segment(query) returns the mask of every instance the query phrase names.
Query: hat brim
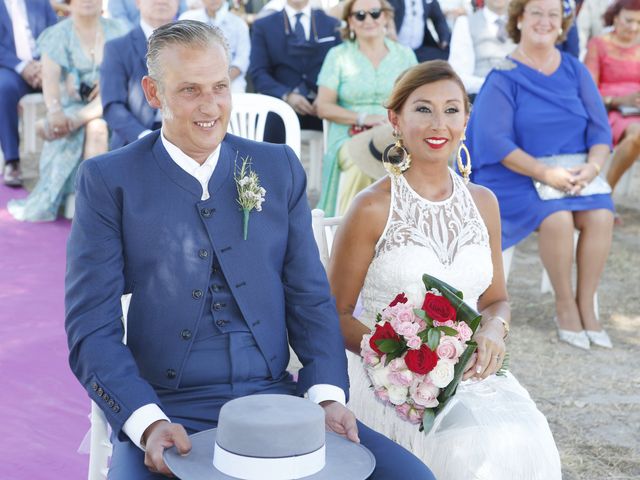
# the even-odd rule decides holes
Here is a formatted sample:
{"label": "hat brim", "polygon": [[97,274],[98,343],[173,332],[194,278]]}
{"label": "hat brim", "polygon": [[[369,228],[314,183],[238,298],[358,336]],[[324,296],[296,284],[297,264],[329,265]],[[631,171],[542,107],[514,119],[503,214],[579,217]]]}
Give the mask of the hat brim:
{"label": "hat brim", "polygon": [[[333,480],[338,479],[363,480],[369,477],[375,468],[376,461],[372,453],[366,448],[332,432],[326,432],[326,465],[320,472],[303,478],[307,480]],[[181,456],[174,447],[164,451],[164,459],[169,469],[179,478],[183,480],[237,480],[236,478],[223,474],[213,466],[213,454],[217,429],[212,429],[190,435],[192,450],[187,456]]]}
{"label": "hat brim", "polygon": [[[382,160],[382,154],[388,145],[394,143],[393,132],[393,127],[389,124],[385,123],[364,131],[348,139],[346,145],[350,160],[361,170],[367,175],[375,180],[386,176],[387,172],[384,167]],[[375,156],[373,151],[376,151]]]}

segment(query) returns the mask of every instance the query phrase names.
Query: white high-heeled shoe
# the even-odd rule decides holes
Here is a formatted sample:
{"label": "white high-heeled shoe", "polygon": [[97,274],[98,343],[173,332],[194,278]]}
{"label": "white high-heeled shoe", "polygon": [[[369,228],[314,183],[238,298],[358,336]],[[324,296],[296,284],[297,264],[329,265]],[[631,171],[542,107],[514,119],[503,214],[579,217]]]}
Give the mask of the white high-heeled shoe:
{"label": "white high-heeled shoe", "polygon": [[604,329],[597,331],[585,330],[587,336],[590,342],[595,345],[600,347],[607,348],[611,349],[613,346],[611,341],[606,331]]}
{"label": "white high-heeled shoe", "polygon": [[590,350],[590,342],[586,332],[583,330],[577,332],[566,330],[560,328],[558,323],[557,318],[553,318],[557,328],[559,340],[568,344],[572,346],[586,350]]}

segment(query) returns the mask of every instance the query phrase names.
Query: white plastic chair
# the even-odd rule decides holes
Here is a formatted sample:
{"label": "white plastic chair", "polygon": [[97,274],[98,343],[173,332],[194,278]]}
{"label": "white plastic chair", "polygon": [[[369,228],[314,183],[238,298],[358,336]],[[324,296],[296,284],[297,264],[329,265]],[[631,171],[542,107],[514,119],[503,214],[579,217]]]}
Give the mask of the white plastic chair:
{"label": "white plastic chair", "polygon": [[228,128],[228,132],[247,139],[259,141],[263,141],[266,120],[268,113],[272,112],[280,116],[284,123],[286,134],[286,143],[300,158],[301,130],[299,120],[294,110],[285,102],[272,96],[250,93],[234,93],[232,98],[233,106]]}
{"label": "white plastic chair", "polygon": [[32,93],[22,97],[19,103],[22,109],[22,114],[21,118],[22,126],[22,136],[25,153],[30,154],[37,153],[38,145],[35,125],[37,120],[38,107],[45,104],[42,93]]}
{"label": "white plastic chair", "polygon": [[322,165],[325,148],[324,141],[324,133],[316,130],[301,130],[301,142],[309,145],[309,154],[308,189],[310,191],[320,192],[322,187],[321,181],[322,173]]}
{"label": "white plastic chair", "polygon": [[314,237],[319,251],[321,261],[326,270],[335,232],[343,220],[343,217],[325,217],[324,211],[320,209],[314,209],[312,212],[312,225]]}

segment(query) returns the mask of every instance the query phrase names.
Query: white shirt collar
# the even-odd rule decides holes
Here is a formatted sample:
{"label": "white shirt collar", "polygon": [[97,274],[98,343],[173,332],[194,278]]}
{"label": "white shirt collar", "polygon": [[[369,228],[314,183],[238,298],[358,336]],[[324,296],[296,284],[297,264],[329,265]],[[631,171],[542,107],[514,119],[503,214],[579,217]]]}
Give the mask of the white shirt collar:
{"label": "white shirt collar", "polygon": [[295,14],[301,12],[303,13],[302,18],[310,18],[311,14],[311,6],[309,2],[302,10],[294,10],[288,3],[284,5],[284,9],[288,17],[291,28],[294,28],[296,20]]}
{"label": "white shirt collar", "polygon": [[140,21],[140,26],[147,40],[149,39],[149,38],[152,34],[154,30],[153,27],[152,27],[141,18]]}
{"label": "white shirt collar", "polygon": [[209,155],[205,162],[201,165],[192,158],[185,154],[182,150],[167,139],[164,134],[164,129],[161,129],[161,139],[164,147],[174,162],[187,173],[197,179],[201,185],[203,192],[201,200],[207,200],[210,196],[208,190],[209,181],[218,162],[221,148],[221,144]]}

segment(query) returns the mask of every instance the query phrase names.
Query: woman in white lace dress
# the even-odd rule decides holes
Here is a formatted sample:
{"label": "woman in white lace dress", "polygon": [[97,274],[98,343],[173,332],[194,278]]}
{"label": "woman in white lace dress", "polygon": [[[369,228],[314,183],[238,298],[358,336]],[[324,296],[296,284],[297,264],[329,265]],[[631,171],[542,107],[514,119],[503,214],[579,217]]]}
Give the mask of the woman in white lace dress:
{"label": "woman in white lace dress", "polygon": [[[448,167],[448,160],[455,155],[468,118],[469,106],[462,82],[445,61],[432,61],[413,67],[400,76],[387,103],[390,121],[411,158],[411,166],[398,176],[388,175],[357,196],[336,237],[328,271],[349,353],[350,406],[361,421],[393,439],[420,457],[440,480],[560,480],[561,476],[559,455],[545,417],[538,410],[526,391],[511,374],[496,376],[504,357],[510,314],[502,266],[499,213],[495,196],[487,189],[464,181]],[[384,405],[375,398],[359,356],[361,337],[372,329],[376,316],[399,292],[404,292],[412,303],[420,305],[425,292],[421,279],[423,272],[435,276],[463,291],[466,301],[483,314],[482,323],[474,337],[478,344],[478,356],[468,365],[463,381],[456,394],[439,415],[429,433],[419,432],[417,426],[399,418],[393,408]],[[359,294],[364,308],[358,320],[352,316]]]}

